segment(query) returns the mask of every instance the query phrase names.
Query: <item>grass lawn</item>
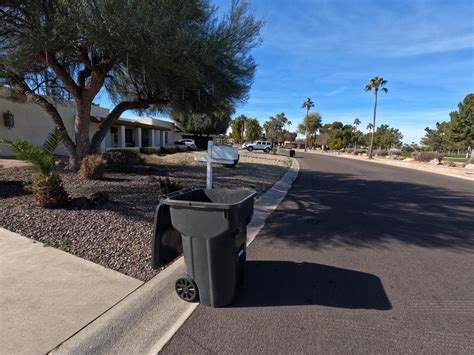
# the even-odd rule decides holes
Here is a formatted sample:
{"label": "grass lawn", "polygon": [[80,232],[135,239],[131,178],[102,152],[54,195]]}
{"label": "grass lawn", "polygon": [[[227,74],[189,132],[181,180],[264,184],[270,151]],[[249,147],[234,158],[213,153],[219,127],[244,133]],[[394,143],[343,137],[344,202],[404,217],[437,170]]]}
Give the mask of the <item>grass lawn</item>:
{"label": "grass lawn", "polygon": [[[460,162],[463,163],[467,161],[467,160],[465,157],[465,155],[457,155],[453,156],[445,156],[444,155],[443,160],[448,160],[456,162]],[[406,158],[410,158],[412,157],[412,153],[410,152],[402,152],[402,156]]]}
{"label": "grass lawn", "polygon": [[455,162],[459,162],[463,163],[467,161],[467,160],[464,155],[460,156],[445,156],[444,155],[443,160],[450,160]]}

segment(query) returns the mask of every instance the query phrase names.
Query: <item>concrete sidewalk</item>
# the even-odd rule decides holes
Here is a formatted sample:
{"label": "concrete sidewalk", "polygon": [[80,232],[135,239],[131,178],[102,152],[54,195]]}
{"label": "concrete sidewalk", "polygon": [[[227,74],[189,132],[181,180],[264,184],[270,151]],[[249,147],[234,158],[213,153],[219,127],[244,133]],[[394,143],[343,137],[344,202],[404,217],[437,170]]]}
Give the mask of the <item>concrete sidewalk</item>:
{"label": "concrete sidewalk", "polygon": [[46,247],[41,243],[0,228],[0,354],[44,354],[91,322],[142,284],[142,282],[54,248]]}

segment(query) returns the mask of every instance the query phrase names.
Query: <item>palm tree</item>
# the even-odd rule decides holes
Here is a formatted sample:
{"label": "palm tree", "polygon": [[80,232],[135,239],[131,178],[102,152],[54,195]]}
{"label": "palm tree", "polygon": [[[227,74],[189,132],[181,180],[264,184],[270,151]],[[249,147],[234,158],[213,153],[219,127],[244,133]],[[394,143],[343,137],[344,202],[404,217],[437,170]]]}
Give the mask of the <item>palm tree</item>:
{"label": "palm tree", "polygon": [[34,173],[33,187],[33,191],[36,200],[39,205],[45,208],[55,208],[65,206],[69,198],[67,193],[63,188],[61,180],[57,171],[56,164],[53,153],[56,148],[63,139],[63,133],[58,130],[54,130],[49,136],[43,146],[36,146],[29,143],[24,139],[19,137],[15,141],[5,140],[0,140],[0,143],[10,146],[18,159],[29,162]]}
{"label": "palm tree", "polygon": [[287,122],[288,127],[288,131],[290,132],[290,128],[292,124],[292,122],[290,121]]}
{"label": "palm tree", "polygon": [[378,91],[380,90],[386,93],[389,90],[385,87],[388,81],[380,77],[374,76],[365,87],[364,91],[369,91],[374,90],[374,105],[373,120],[372,131],[369,150],[369,159],[372,159],[373,142],[376,124],[376,115],[377,103]]}
{"label": "palm tree", "polygon": [[[306,116],[307,117],[308,117],[309,111],[311,108],[315,106],[313,101],[308,97],[304,103],[303,102],[302,108],[306,108],[307,111]],[[305,152],[307,149],[307,128],[305,131]]]}
{"label": "palm tree", "polygon": [[360,118],[355,118],[354,122],[353,123],[353,124],[355,128],[355,136],[356,134],[355,139],[354,150],[354,154],[356,154],[357,144],[357,133],[358,127],[361,123],[362,122],[358,119]]}
{"label": "palm tree", "polygon": [[372,123],[369,123],[366,128],[366,129],[370,131],[370,129],[371,131],[373,127],[374,127]]}

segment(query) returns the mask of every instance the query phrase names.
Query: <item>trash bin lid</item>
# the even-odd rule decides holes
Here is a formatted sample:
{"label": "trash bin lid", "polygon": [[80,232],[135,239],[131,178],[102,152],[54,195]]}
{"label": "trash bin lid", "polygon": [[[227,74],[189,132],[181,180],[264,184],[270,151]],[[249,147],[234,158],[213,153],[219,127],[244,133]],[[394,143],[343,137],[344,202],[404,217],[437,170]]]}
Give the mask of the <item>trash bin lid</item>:
{"label": "trash bin lid", "polygon": [[256,195],[256,191],[248,189],[185,189],[169,195],[162,202],[170,206],[199,208],[220,209],[229,209],[236,208],[243,204],[248,200],[252,198]]}

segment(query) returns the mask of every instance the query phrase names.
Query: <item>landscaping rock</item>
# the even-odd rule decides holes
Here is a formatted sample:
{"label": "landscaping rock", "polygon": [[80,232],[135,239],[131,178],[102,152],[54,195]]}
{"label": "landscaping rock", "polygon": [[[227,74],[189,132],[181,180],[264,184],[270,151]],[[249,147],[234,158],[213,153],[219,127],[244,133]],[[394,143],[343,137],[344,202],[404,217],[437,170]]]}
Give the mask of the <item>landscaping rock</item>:
{"label": "landscaping rock", "polygon": [[465,169],[474,170],[474,164],[466,164],[465,167]]}
{"label": "landscaping rock", "polygon": [[431,160],[430,159],[430,164],[434,166],[440,165],[440,161],[436,158],[435,158]]}
{"label": "landscaping rock", "polygon": [[71,202],[72,207],[79,209],[84,210],[92,209],[96,207],[96,204],[86,197],[78,197],[72,199]]}
{"label": "landscaping rock", "polygon": [[451,167],[455,167],[456,165],[453,161],[447,160],[445,161],[443,161],[442,164],[444,166]]}
{"label": "landscaping rock", "polygon": [[[109,172],[100,180],[91,180],[82,178],[76,173],[62,170],[60,174],[67,192],[77,199],[71,199],[69,208],[47,210],[37,206],[33,196],[22,192],[21,183],[31,183],[31,172],[26,167],[17,167],[9,169],[0,169],[0,226],[29,238],[54,246],[67,244],[69,253],[141,280],[148,281],[159,272],[151,268],[151,237],[154,213],[161,196],[160,187],[157,181],[159,177],[168,177],[184,186],[204,187],[206,179],[206,165],[193,160],[203,152],[194,152],[160,156],[148,155],[146,161],[154,167],[140,173],[127,173]],[[261,194],[273,185],[286,171],[291,161],[286,157],[275,155],[241,152],[239,165],[232,170],[216,165],[214,169],[214,183],[216,188],[252,188]],[[105,201],[105,190],[109,195],[110,202],[98,208],[92,200],[97,197],[99,201]],[[16,181],[14,193],[7,181]],[[72,202],[76,200],[79,207],[73,208]]]}
{"label": "landscaping rock", "polygon": [[99,191],[99,192],[92,193],[89,198],[95,205],[100,206],[104,205],[105,204],[110,201],[110,198],[109,193],[103,191]]}

